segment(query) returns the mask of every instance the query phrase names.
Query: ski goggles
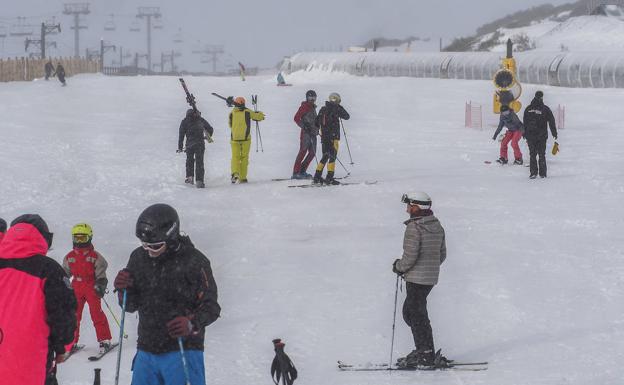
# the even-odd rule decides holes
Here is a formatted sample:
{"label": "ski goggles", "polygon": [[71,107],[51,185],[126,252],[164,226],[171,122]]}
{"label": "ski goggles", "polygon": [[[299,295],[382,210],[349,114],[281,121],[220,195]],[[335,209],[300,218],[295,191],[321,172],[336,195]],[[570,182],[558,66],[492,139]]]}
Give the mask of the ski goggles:
{"label": "ski goggles", "polygon": [[73,242],[76,243],[87,243],[89,240],[89,236],[86,234],[74,234],[73,237]]}
{"label": "ski goggles", "polygon": [[412,205],[417,205],[430,206],[432,202],[428,201],[421,201],[409,198],[410,197],[406,194],[403,194],[402,199],[402,203],[404,203],[414,206]]}
{"label": "ski goggles", "polygon": [[163,251],[166,246],[166,241],[161,241],[163,242],[157,242],[151,243],[145,242],[141,242],[142,246],[144,249],[155,253]]}

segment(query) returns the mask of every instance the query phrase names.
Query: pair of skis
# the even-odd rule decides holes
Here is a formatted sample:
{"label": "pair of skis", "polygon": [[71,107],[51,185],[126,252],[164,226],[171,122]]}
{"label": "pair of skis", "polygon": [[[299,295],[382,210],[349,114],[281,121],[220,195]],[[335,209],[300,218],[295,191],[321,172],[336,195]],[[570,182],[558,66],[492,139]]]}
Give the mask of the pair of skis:
{"label": "pair of skis", "polygon": [[470,371],[482,371],[487,370],[488,362],[460,362],[450,361],[447,365],[439,367],[431,366],[433,367],[406,367],[390,366],[384,363],[358,364],[348,364],[338,360],[338,369],[342,371],[415,371],[419,370],[430,371],[443,371],[447,370]]}
{"label": "pair of skis", "polygon": [[[108,353],[116,348],[119,344],[120,343],[114,343],[110,345],[110,346],[105,352],[96,354],[97,355],[89,356],[88,359],[90,361],[98,361],[102,358]],[[81,351],[85,348],[85,344],[77,344],[72,347],[72,348],[68,354],[66,354],[65,359],[66,360],[68,359],[75,354]]]}

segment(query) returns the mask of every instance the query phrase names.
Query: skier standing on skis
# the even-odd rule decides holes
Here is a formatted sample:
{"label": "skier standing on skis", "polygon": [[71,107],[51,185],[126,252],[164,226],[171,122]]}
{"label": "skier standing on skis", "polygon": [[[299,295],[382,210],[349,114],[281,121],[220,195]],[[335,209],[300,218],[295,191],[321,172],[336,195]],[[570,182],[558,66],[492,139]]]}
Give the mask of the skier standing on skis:
{"label": "skier standing on skis", "polygon": [[524,134],[528,144],[530,153],[530,178],[535,179],[539,172],[540,178],[547,178],[547,173],[546,158],[545,154],[548,135],[548,125],[550,128],[551,134],[556,141],[557,139],[557,132],[555,119],[550,108],[544,104],[543,99],[544,95],[542,91],[537,91],[534,98],[529,106],[527,106],[524,112],[524,119],[526,130]]}
{"label": "skier standing on skis", "polygon": [[66,85],[66,81],[65,79],[66,75],[65,70],[61,63],[59,62],[53,75],[51,76],[56,76],[62,84],[62,86],[65,86]]}
{"label": "skier standing on skis", "polygon": [[56,384],[56,364],[64,361],[65,346],[73,340],[76,326],[75,312],[76,308],[76,300],[68,279],[62,267],[55,261],[46,255],[52,244],[53,236],[44,220],[37,214],[26,214],[14,219],[0,246],[0,384],[37,385],[49,385]]}
{"label": "skier standing on skis", "polygon": [[[185,117],[182,121],[179,128],[178,153],[186,151],[186,176],[185,183],[192,184],[194,183],[193,179],[196,178],[196,186],[199,188],[205,188],[204,177],[204,158],[205,146],[204,141],[206,137],[212,137],[214,130],[212,126],[202,117],[199,111],[192,109],[188,109]],[[185,136],[187,146],[183,147]]]}
{"label": "skier standing on skis", "polygon": [[510,142],[514,153],[514,165],[522,165],[523,163],[522,153],[518,144],[524,133],[524,126],[514,111],[506,105],[502,105],[500,109],[501,110],[499,124],[492,139],[496,140],[503,127],[506,127],[508,130],[505,134],[500,145],[500,156],[497,162],[501,164],[508,164],[508,145]]}
{"label": "skier standing on skis", "polygon": [[185,375],[177,339],[182,339],[192,385],[205,385],[204,354],[204,342],[205,328],[220,316],[220,307],[217,301],[217,289],[209,261],[193,244],[188,236],[180,234],[180,221],[175,208],[165,204],[155,204],[145,209],[139,216],[136,226],[136,235],[143,245],[133,251],[126,268],[119,272],[114,283],[121,305],[124,289],[127,295],[126,312],[139,312],[137,352],[134,359],[132,385],[172,385],[183,384]]}
{"label": "skier standing on skis", "polygon": [[7,224],[5,220],[1,218],[0,219],[0,242],[2,242],[2,240],[6,232],[7,228]]}
{"label": "skier standing on skis", "polygon": [[261,121],[265,119],[264,113],[260,111],[253,111],[245,107],[245,99],[242,97],[233,98],[234,106],[229,115],[229,126],[231,130],[231,147],[232,151],[231,168],[231,183],[248,183],[247,177],[249,158],[249,153],[251,146],[251,138],[250,134],[251,128],[251,121]]}
{"label": "skier standing on skis", "polygon": [[81,223],[74,226],[71,231],[73,244],[73,249],[64,257],[63,266],[68,276],[72,277],[72,285],[77,302],[77,309],[76,314],[77,326],[72,346],[77,345],[80,335],[80,324],[85,303],[88,304],[91,317],[99,344],[99,353],[104,354],[110,350],[112,346],[111,341],[112,337],[107,318],[101,307],[101,299],[105,294],[108,282],[106,275],[107,262],[101,254],[95,250],[92,243],[93,231],[90,225],[86,223]]}
{"label": "skier standing on skis", "polygon": [[399,359],[397,365],[404,367],[429,367],[434,365],[435,351],[432,330],[427,310],[427,297],[438,280],[441,265],[446,259],[445,233],[442,226],[431,210],[432,200],[425,192],[416,192],[403,195],[402,202],[407,204],[406,212],[410,215],[410,219],[404,222],[406,227],[403,243],[403,257],[393,262],[393,272],[400,275],[406,282],[407,296],[403,306],[403,318],[411,329],[416,349],[404,358]]}
{"label": "skier standing on skis", "polygon": [[[322,149],[323,155],[317,166],[313,181],[314,185],[323,183],[331,185],[340,183],[334,178],[335,164],[339,147],[340,133],[340,119],[348,120],[350,116],[346,110],[340,105],[341,101],[341,96],[337,93],[331,93],[324,107],[321,108],[316,119],[316,126],[320,128]],[[328,172],[325,179],[322,178],[322,173],[326,163]]]}
{"label": "skier standing on skis", "polygon": [[306,100],[302,102],[294,118],[295,123],[301,128],[300,135],[300,147],[294,163],[292,179],[312,179],[312,175],[307,173],[307,168],[316,155],[317,138],[319,131],[316,121],[317,113],[315,104],[317,95],[313,89],[306,92]]}

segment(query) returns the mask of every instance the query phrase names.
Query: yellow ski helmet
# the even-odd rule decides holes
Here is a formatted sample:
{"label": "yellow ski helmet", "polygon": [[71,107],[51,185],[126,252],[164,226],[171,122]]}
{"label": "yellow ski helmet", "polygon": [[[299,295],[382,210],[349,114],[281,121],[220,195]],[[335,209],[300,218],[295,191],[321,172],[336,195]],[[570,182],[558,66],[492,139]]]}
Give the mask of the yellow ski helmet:
{"label": "yellow ski helmet", "polygon": [[86,223],[79,223],[74,226],[71,231],[73,243],[79,245],[84,244],[88,244],[91,242],[93,235],[93,231],[90,225]]}

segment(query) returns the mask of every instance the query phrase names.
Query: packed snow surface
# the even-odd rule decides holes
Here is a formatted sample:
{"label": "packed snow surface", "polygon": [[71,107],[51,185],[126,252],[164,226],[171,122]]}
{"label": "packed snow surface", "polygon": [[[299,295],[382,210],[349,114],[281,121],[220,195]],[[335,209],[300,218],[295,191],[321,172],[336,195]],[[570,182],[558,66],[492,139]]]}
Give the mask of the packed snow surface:
{"label": "packed snow surface", "polygon": [[[0,157],[1,163],[0,216],[9,221],[23,212],[41,213],[57,236],[50,255],[58,261],[71,249],[70,226],[83,220],[93,225],[95,247],[108,259],[111,282],[138,243],[133,233],[137,216],[148,205],[162,201],[178,208],[183,229],[212,262],[223,316],[207,329],[205,362],[208,385],[270,384],[269,369],[273,354],[271,339],[281,337],[299,372],[299,385],[472,384],[620,385],[624,374],[624,204],[624,134],[618,114],[624,90],[544,88],[546,104],[567,106],[567,127],[559,133],[560,154],[548,157],[548,179],[528,180],[528,167],[483,163],[497,159],[499,144],[491,139],[495,127],[490,124],[482,131],[464,128],[464,101],[481,101],[486,111],[493,92],[491,82],[404,78],[358,78],[342,74],[296,73],[287,79],[294,87],[275,87],[273,76],[254,78],[186,78],[204,116],[215,126],[215,143],[206,147],[206,190],[184,185],[184,156],[176,153],[178,127],[187,107],[177,77],[108,77],[92,75],[69,78],[66,88],[53,81],[17,82],[0,84]],[[393,260],[401,256],[405,214],[400,195],[413,190],[425,190],[433,199],[433,209],[446,229],[448,253],[439,282],[428,299],[436,346],[455,361],[489,360],[489,370],[482,372],[338,372],[335,360],[357,363],[389,361],[396,279],[390,270]],[[354,181],[378,180],[378,184],[306,189],[286,187],[304,182],[272,182],[271,178],[291,176],[300,130],[291,120],[307,89],[315,89],[323,101],[330,92],[339,92],[353,119],[344,122],[354,162],[351,166],[344,137],[339,155]],[[254,131],[248,186],[229,184],[230,148],[226,105],[211,94],[259,96],[259,106],[268,118],[261,125],[264,152],[256,152]],[[102,368],[102,384],[114,384],[115,352],[96,364],[86,360],[98,348],[88,313],[85,309],[80,340],[88,346],[58,368],[61,385],[92,385],[94,368]],[[120,384],[130,384],[138,318],[127,314]],[[413,349],[412,337],[400,314],[405,292],[400,290],[394,358]],[[105,297],[119,315],[113,293]],[[527,84],[524,95],[532,95],[538,88]],[[337,164],[337,176],[346,174]],[[523,142],[524,159],[529,154]]]}

